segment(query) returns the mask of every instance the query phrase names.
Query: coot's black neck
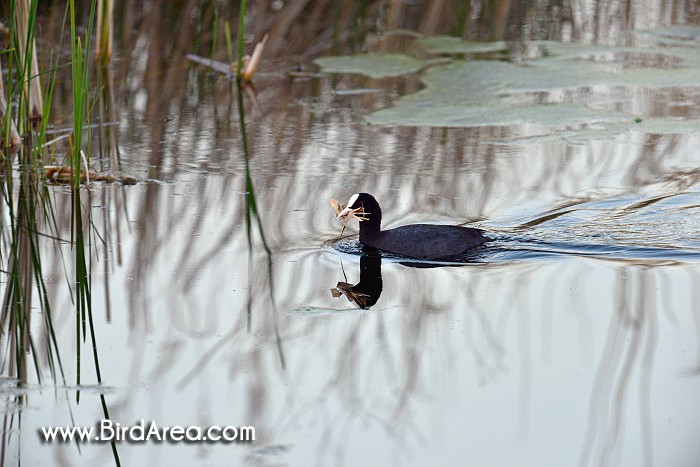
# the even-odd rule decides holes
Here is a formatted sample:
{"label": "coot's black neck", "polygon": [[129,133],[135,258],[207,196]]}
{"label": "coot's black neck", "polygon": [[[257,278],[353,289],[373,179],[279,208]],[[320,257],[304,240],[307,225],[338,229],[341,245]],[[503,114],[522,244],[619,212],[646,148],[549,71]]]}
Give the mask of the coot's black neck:
{"label": "coot's black neck", "polygon": [[364,239],[368,239],[379,234],[381,227],[381,210],[379,205],[373,198],[369,200],[362,200],[362,204],[364,208],[365,216],[368,220],[360,221],[359,226],[359,235],[361,243]]}

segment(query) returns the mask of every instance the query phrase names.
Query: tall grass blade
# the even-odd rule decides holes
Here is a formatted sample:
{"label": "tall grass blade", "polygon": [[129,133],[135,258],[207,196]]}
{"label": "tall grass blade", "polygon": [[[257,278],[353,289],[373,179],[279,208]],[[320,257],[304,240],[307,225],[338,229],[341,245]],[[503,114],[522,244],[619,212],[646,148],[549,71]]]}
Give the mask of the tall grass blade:
{"label": "tall grass blade", "polygon": [[[76,318],[77,344],[77,384],[80,385],[80,352],[81,342],[87,339],[86,323],[88,324],[98,385],[102,383],[92,309],[91,284],[91,266],[88,261],[91,256],[91,238],[84,234],[87,225],[91,224],[89,202],[87,210],[88,218],[86,223],[83,219],[81,197],[81,178],[83,135],[83,129],[88,120],[89,78],[89,53],[95,14],[96,0],[92,0],[84,47],[82,39],[76,35],[76,20],[74,0],[69,0],[72,68],[74,125],[73,136],[70,147],[71,168],[73,174],[72,193],[72,243],[75,250]],[[105,418],[109,419],[109,412],[104,395],[100,394],[100,398]],[[116,464],[120,465],[116,444],[111,442],[113,456]],[[88,145],[86,165],[89,165],[89,129],[87,140]],[[80,400],[80,391],[76,391],[76,402]],[[89,198],[89,187],[87,193]]]}
{"label": "tall grass blade", "polygon": [[23,70],[25,94],[28,98],[29,123],[32,128],[35,128],[42,119],[43,110],[42,95],[39,71],[34,35],[34,27],[36,22],[37,0],[19,0],[16,4],[15,16],[17,25],[18,41],[20,62]]}
{"label": "tall grass blade", "polygon": [[237,63],[237,67],[236,71],[237,81],[240,81],[242,77],[243,66],[244,46],[245,21],[246,11],[246,0],[241,0],[240,5],[239,17],[238,40]]}
{"label": "tall grass blade", "polygon": [[[225,39],[227,50],[227,55],[230,68],[233,68],[233,52],[232,41],[229,22],[227,20],[224,24],[225,32],[224,30],[225,35]],[[239,72],[236,72],[237,77]]]}
{"label": "tall grass blade", "polygon": [[98,0],[97,17],[98,36],[95,49],[96,59],[103,64],[111,62],[112,50],[113,26],[113,20],[114,0]]}
{"label": "tall grass blade", "polygon": [[[243,90],[244,82],[237,79],[236,86],[237,90],[239,117],[245,163],[246,223],[246,228],[249,250],[249,262],[253,251],[253,240],[252,229],[254,220],[264,248],[267,257],[268,279],[268,284],[272,303],[274,328],[281,367],[286,369],[286,362],[283,349],[282,342],[277,323],[277,308],[274,296],[274,277],[273,270],[272,253],[266,240],[260,214],[257,205],[255,192],[249,164],[249,149],[247,141],[247,136],[245,120],[245,112],[243,102]],[[247,302],[248,312],[248,330],[251,331],[252,321],[252,304],[250,295]],[[250,273],[249,278],[254,277]],[[252,291],[252,285],[248,288]]]}
{"label": "tall grass blade", "polygon": [[2,146],[3,156],[9,157],[10,153],[9,149],[18,147],[21,142],[21,140],[15,124],[11,117],[11,109],[8,109],[7,104],[11,96],[6,97],[6,93],[2,77],[3,76],[1,63],[0,65],[0,119],[2,119]]}

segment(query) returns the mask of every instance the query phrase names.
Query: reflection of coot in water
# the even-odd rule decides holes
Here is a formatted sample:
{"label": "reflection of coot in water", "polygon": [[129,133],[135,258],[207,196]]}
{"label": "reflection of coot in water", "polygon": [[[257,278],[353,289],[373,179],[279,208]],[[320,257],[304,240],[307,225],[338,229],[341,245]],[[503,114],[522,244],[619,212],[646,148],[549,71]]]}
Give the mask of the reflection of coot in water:
{"label": "reflection of coot in water", "polygon": [[415,224],[382,231],[381,226],[381,208],[373,196],[367,193],[359,193],[351,197],[346,208],[337,215],[338,218],[353,217],[360,219],[360,226],[359,239],[362,244],[402,256],[406,257],[424,259],[438,259],[454,257],[485,243],[491,240],[479,229],[447,225]]}
{"label": "reflection of coot in water", "polygon": [[368,308],[376,303],[381,294],[383,287],[381,268],[381,257],[377,255],[363,255],[360,259],[360,282],[354,285],[343,282],[339,282],[334,290],[334,296],[345,295],[351,301],[355,303],[362,308]]}
{"label": "reflection of coot in water", "polygon": [[[375,253],[373,254],[363,254],[360,258],[360,281],[355,285],[345,282],[338,282],[335,288],[332,288],[331,291],[334,297],[346,296],[349,301],[353,302],[361,308],[365,309],[374,305],[378,300],[383,290],[382,267],[382,257]],[[442,267],[463,267],[469,263],[456,263],[452,264],[440,263],[418,262],[397,262],[403,266],[422,269]]]}

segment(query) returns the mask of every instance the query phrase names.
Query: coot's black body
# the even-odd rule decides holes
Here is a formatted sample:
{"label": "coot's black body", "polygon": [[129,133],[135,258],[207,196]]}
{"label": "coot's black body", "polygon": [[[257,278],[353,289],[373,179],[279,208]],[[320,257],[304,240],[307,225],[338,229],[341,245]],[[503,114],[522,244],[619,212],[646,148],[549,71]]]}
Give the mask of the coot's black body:
{"label": "coot's black body", "polygon": [[341,217],[352,209],[363,208],[366,220],[360,221],[360,229],[359,238],[361,243],[368,246],[406,257],[435,260],[457,256],[491,240],[479,229],[457,226],[425,224],[415,224],[382,231],[381,226],[381,210],[378,203],[372,195],[365,193],[360,193],[352,196],[348,205],[337,217]]}

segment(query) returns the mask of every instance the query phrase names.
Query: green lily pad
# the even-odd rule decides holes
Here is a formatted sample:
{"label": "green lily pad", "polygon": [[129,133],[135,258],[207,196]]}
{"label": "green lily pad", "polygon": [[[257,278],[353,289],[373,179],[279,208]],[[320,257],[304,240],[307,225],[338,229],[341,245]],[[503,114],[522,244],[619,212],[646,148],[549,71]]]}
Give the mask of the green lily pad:
{"label": "green lily pad", "polygon": [[465,41],[457,37],[449,36],[432,36],[423,38],[417,41],[419,45],[423,48],[426,53],[431,54],[450,54],[448,55],[462,54],[494,53],[507,51],[508,48],[506,43],[501,41],[495,42],[481,42]]}
{"label": "green lily pad", "polygon": [[563,130],[555,133],[547,131],[543,133],[499,141],[492,141],[491,144],[526,145],[564,139],[571,144],[584,144],[596,139],[608,139],[627,132],[635,132],[654,135],[687,135],[700,133],[700,119],[648,119],[632,124],[627,120],[606,124],[604,128],[593,126],[587,129]]}
{"label": "green lily pad", "polygon": [[637,131],[650,134],[668,135],[673,134],[696,134],[700,133],[700,119],[646,119],[631,128],[631,131]]}
{"label": "green lily pad", "polygon": [[321,67],[322,71],[330,73],[337,73],[360,74],[376,79],[399,76],[417,72],[423,68],[424,64],[422,61],[404,54],[392,54],[370,53],[368,54],[349,56],[336,56],[322,57],[314,60],[314,63]]}
{"label": "green lily pad", "polygon": [[[598,124],[599,129],[623,123],[628,128],[633,125],[635,116],[622,111],[633,107],[632,101],[641,93],[664,92],[669,89],[693,96],[700,82],[700,50],[697,41],[688,41],[685,47],[671,48],[667,47],[621,48],[549,42],[535,43],[544,51],[539,58],[520,62],[489,61],[485,60],[455,61],[443,66],[435,66],[428,69],[422,80],[425,88],[414,94],[405,96],[396,101],[393,107],[375,112],[366,117],[368,123],[382,125],[475,127],[496,125],[500,126],[526,124],[560,129],[584,125],[588,127]],[[646,115],[636,129],[652,130],[652,121],[661,131],[675,131],[677,123],[662,129],[654,115]]]}
{"label": "green lily pad", "polygon": [[659,28],[651,30],[644,30],[634,32],[639,36],[645,36],[650,40],[658,44],[662,44],[666,46],[674,46],[687,47],[689,41],[695,41],[697,46],[700,41],[700,28],[694,25],[674,25],[672,26]]}

